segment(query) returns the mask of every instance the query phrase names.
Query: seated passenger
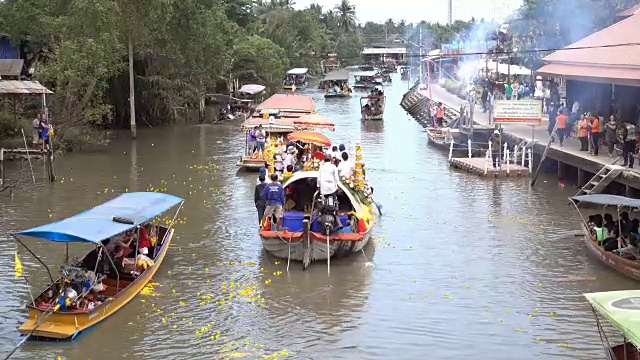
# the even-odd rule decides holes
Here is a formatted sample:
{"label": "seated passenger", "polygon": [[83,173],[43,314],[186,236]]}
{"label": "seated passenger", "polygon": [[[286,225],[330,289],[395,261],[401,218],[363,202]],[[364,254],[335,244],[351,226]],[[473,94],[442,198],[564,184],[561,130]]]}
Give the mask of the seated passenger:
{"label": "seated passenger", "polygon": [[292,165],[287,165],[286,169],[283,173],[283,176],[292,176],[294,168]]}
{"label": "seated passenger", "polygon": [[593,224],[591,230],[591,239],[601,245],[604,240],[608,238],[607,230],[603,226],[603,220],[601,215],[598,214],[593,216]]}
{"label": "seated passenger", "polygon": [[640,250],[638,247],[638,241],[637,237],[632,235],[629,239],[629,246],[624,247],[619,249],[613,250],[614,253],[623,257],[630,260],[635,260],[640,259]]}
{"label": "seated passenger", "polygon": [[152,246],[151,239],[149,235],[149,231],[147,230],[146,226],[140,226],[139,229],[138,253],[143,255],[150,256],[151,258]]}

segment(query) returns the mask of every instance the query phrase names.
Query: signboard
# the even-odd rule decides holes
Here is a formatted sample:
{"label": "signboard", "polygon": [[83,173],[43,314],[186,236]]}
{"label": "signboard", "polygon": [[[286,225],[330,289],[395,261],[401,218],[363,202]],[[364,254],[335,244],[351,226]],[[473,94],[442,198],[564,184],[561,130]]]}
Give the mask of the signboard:
{"label": "signboard", "polygon": [[501,124],[510,123],[536,125],[540,124],[542,119],[542,100],[496,100],[494,106],[493,112],[494,116],[494,123]]}

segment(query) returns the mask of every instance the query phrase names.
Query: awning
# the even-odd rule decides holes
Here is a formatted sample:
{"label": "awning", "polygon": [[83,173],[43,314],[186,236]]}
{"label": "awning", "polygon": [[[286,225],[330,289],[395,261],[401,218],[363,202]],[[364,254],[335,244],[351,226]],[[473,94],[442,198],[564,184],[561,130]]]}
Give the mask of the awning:
{"label": "awning", "polygon": [[621,196],[616,195],[600,194],[592,194],[588,195],[584,195],[571,197],[570,199],[574,201],[579,202],[590,203],[605,206],[620,206],[634,208],[640,208],[640,199],[629,198]]}
{"label": "awning", "polygon": [[53,94],[53,92],[49,90],[36,81],[29,81],[7,80],[0,80],[0,94]]}
{"label": "awning", "polygon": [[584,294],[588,302],[590,303],[597,313],[605,318],[629,340],[635,347],[640,347],[640,290],[628,290],[624,291],[617,291],[593,293]]}
{"label": "awning", "polygon": [[307,73],[308,72],[308,68],[295,68],[288,71],[287,74],[292,75],[303,75]]}
{"label": "awning", "polygon": [[326,74],[322,81],[331,81],[348,80],[349,78],[349,72],[345,70],[340,70],[342,71],[333,71]]}
{"label": "awning", "polygon": [[276,109],[291,112],[303,112],[311,113],[315,108],[313,100],[310,96],[306,95],[285,93],[283,94],[275,94],[266,100],[257,107],[258,111],[265,109]]}
{"label": "awning", "polygon": [[309,126],[313,128],[322,129],[328,129],[334,132],[335,128],[335,123],[324,117],[318,114],[309,114],[294,120],[294,124],[299,125]]}
{"label": "awning", "polygon": [[[97,243],[126,231],[150,220],[183,201],[183,199],[172,195],[155,192],[134,192],[124,194],[84,212],[63,220],[31,229],[18,232],[17,235],[22,235],[50,241],[63,242],[86,242]],[[114,221],[115,217],[132,222],[128,223]]]}
{"label": "awning", "polygon": [[543,66],[535,72],[538,75],[553,77],[563,77],[569,79],[591,82],[633,86],[640,86],[640,68],[609,67],[572,64],[567,64],[551,63]]}
{"label": "awning", "polygon": [[253,95],[257,94],[261,92],[265,89],[265,86],[254,84],[246,84],[248,85],[243,85],[239,90],[240,93],[245,93]]}

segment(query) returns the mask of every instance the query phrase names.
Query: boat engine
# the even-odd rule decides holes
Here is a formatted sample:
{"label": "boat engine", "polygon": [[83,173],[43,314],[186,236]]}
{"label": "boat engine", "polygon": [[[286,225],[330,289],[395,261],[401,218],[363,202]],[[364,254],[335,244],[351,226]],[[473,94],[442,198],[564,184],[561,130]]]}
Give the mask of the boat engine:
{"label": "boat engine", "polygon": [[336,229],[340,226],[337,220],[338,219],[337,215],[339,207],[338,201],[334,195],[326,196],[320,195],[316,202],[316,216],[318,220],[322,226],[324,234],[329,235],[335,232]]}

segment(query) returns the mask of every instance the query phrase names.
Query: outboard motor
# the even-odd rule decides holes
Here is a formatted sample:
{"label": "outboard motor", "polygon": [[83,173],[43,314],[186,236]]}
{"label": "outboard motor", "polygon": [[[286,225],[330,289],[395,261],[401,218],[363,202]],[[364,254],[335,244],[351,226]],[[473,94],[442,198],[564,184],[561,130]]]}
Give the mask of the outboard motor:
{"label": "outboard motor", "polygon": [[340,225],[337,220],[338,206],[338,202],[335,196],[325,196],[319,195],[316,202],[316,214],[318,220],[322,226],[324,234],[329,235],[335,232],[335,231]]}

